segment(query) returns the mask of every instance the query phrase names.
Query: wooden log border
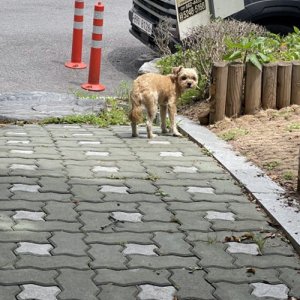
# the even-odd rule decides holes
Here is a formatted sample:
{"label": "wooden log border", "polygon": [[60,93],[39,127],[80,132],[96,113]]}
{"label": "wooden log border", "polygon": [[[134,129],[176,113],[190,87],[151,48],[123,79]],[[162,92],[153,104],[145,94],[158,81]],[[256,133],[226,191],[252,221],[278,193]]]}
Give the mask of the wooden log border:
{"label": "wooden log border", "polygon": [[260,109],[280,109],[295,104],[300,106],[300,61],[292,62],[280,62],[267,64],[263,65],[262,70],[260,70],[248,62],[246,66],[240,63],[232,63],[218,62],[213,65],[211,85],[211,104],[210,123],[221,121],[226,117],[237,117],[242,114],[254,114]]}

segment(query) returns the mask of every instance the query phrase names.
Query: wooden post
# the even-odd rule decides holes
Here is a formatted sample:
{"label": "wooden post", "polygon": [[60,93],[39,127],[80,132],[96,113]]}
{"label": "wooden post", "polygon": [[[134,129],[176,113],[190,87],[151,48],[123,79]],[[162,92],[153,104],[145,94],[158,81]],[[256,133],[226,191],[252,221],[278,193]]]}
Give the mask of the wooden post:
{"label": "wooden post", "polygon": [[225,113],[226,111],[226,116],[231,117],[235,117],[239,116],[241,112],[242,100],[243,87],[244,69],[244,65],[241,63],[233,63],[228,65],[228,71],[227,93],[226,100],[226,106]]}
{"label": "wooden post", "polygon": [[292,67],[292,83],[291,100],[291,104],[295,104],[300,105],[300,61],[294,61]]}
{"label": "wooden post", "polygon": [[277,108],[280,109],[289,106],[291,102],[291,88],[292,68],[292,64],[290,63],[280,62],[279,64],[278,62],[277,91]]}
{"label": "wooden post", "polygon": [[262,105],[263,109],[276,109],[276,100],[277,80],[277,64],[273,63],[268,63],[270,64],[266,64],[263,66],[262,77]]}
{"label": "wooden post", "polygon": [[250,62],[249,61],[246,65],[246,72],[245,93],[245,114],[254,114],[259,111],[261,104],[261,87],[262,73],[260,69],[259,69]]}
{"label": "wooden post", "polygon": [[210,123],[221,121],[225,118],[226,98],[227,91],[228,69],[228,64],[225,62],[216,62],[213,66],[212,72],[211,91],[211,101],[213,105],[210,115]]}
{"label": "wooden post", "polygon": [[298,169],[298,175],[297,188],[297,192],[300,193],[300,150],[299,152],[299,158],[298,162],[299,160]]}

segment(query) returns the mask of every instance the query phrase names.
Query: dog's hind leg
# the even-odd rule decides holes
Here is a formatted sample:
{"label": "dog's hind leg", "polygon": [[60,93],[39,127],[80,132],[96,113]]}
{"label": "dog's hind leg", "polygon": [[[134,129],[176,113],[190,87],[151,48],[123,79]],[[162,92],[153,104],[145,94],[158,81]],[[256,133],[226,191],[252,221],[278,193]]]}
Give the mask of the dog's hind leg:
{"label": "dog's hind leg", "polygon": [[162,132],[163,134],[167,133],[166,119],[167,111],[167,106],[165,105],[160,105],[160,109],[161,125]]}
{"label": "dog's hind leg", "polygon": [[[156,136],[157,135],[153,134],[152,127],[152,125],[157,113],[157,106],[152,104],[153,105],[146,105],[147,113],[147,122],[146,120],[147,136],[148,138],[152,138]],[[150,103],[152,102],[148,102],[148,104]]]}
{"label": "dog's hind leg", "polygon": [[175,118],[177,111],[176,105],[175,102],[171,103],[169,103],[168,108],[169,116],[170,120],[171,132],[174,136],[183,136],[178,132],[177,127],[175,123]]}
{"label": "dog's hind leg", "polygon": [[129,114],[129,118],[131,122],[132,132],[132,137],[138,137],[137,124],[141,122],[142,116],[142,108],[141,101],[133,94],[135,93],[131,93],[131,106],[132,104],[131,110]]}

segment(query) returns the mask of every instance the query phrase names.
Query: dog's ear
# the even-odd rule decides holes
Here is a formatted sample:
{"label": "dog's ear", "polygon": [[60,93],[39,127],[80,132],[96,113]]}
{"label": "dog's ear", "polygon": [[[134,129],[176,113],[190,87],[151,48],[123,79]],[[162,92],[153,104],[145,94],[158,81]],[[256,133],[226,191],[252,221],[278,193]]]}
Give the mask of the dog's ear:
{"label": "dog's ear", "polygon": [[178,66],[180,67],[173,67],[172,70],[172,74],[176,76],[178,75],[181,70],[182,70],[183,66]]}

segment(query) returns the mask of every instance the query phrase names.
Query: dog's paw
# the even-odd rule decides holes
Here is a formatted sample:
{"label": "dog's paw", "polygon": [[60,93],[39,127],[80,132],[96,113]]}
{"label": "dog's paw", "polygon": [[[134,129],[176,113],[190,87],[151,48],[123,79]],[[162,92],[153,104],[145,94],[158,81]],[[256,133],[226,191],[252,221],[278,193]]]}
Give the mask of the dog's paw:
{"label": "dog's paw", "polygon": [[183,135],[181,133],[177,132],[173,132],[173,136],[178,137],[183,137]]}
{"label": "dog's paw", "polygon": [[132,134],[132,137],[135,138],[139,137],[139,134]]}
{"label": "dog's paw", "polygon": [[148,139],[151,139],[157,137],[157,134],[150,134],[152,135],[148,135]]}

